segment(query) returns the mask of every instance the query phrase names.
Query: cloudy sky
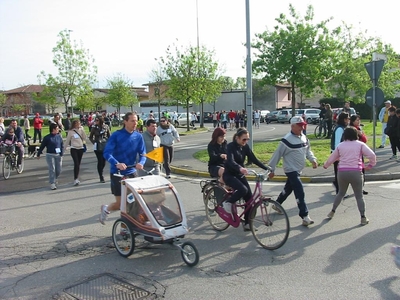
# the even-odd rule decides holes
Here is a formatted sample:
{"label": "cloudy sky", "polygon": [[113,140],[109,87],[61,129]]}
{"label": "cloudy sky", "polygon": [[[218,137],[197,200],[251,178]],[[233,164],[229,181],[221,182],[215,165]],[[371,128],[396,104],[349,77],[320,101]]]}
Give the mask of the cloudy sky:
{"label": "cloudy sky", "polygon": [[[175,43],[179,46],[197,46],[196,0],[13,0],[0,0],[0,90],[7,90],[30,84],[38,84],[37,75],[43,70],[48,73],[56,73],[52,61],[52,48],[56,45],[58,32],[65,29],[71,30],[71,40],[82,41],[84,48],[89,49],[98,68],[98,87],[105,87],[106,79],[118,74],[123,74],[132,81],[135,86],[139,86],[150,81],[150,71],[156,67],[155,58],[164,56],[168,46]],[[250,0],[250,26],[251,36],[273,28],[280,13],[289,14],[289,3],[293,3],[296,9],[301,15],[305,14],[307,5],[311,4],[315,11],[315,22],[332,17],[331,27],[339,25],[342,21],[355,27],[367,31],[370,36],[379,36],[385,43],[389,43],[400,53],[400,42],[397,25],[398,12],[391,0],[381,0],[373,4],[357,0],[338,0],[329,2],[317,0],[276,1]],[[217,61],[223,66],[226,76],[237,77],[245,77],[246,72],[243,68],[247,49],[243,45],[246,39],[245,0],[197,0],[200,44],[215,52]]]}

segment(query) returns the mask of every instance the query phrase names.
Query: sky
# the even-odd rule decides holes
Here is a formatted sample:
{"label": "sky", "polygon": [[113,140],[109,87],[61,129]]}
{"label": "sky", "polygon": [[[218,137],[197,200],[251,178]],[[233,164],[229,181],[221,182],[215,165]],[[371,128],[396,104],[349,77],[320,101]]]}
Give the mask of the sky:
{"label": "sky", "polygon": [[[0,0],[0,90],[8,90],[30,84],[38,84],[37,76],[42,70],[51,74],[58,74],[52,62],[53,56],[52,49],[56,46],[58,33],[65,29],[71,30],[71,41],[82,42],[84,48],[89,50],[98,68],[98,80],[96,87],[105,88],[108,79],[121,74],[138,87],[151,81],[151,71],[157,68],[156,58],[165,56],[167,47],[174,44],[180,47],[197,46],[197,38],[200,45],[215,52],[215,58],[224,70],[224,75],[234,78],[246,76],[245,62],[246,54],[246,0],[196,0],[181,0]],[[334,17],[328,25],[332,28],[339,25],[343,22],[354,27],[356,31],[367,30],[368,36],[379,37],[386,43],[392,45],[396,52],[400,52],[400,42],[397,25],[398,12],[392,1],[367,2],[359,0],[340,0],[332,1],[310,0],[280,1],[249,0],[250,14],[250,35],[253,40],[256,33],[272,30],[277,23],[275,19],[282,13],[289,15],[289,4],[292,3],[299,14],[304,17],[308,5],[313,5],[316,22]]]}

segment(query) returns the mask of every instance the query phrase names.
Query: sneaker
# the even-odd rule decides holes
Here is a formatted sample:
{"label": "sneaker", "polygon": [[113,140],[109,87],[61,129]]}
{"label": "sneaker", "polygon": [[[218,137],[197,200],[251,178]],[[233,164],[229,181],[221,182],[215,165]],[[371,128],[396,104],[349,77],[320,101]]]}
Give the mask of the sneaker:
{"label": "sneaker", "polygon": [[330,213],[326,216],[330,219],[332,219],[334,216],[335,212],[333,211],[329,212]]}
{"label": "sneaker", "polygon": [[100,223],[104,225],[105,225],[105,221],[107,218],[109,213],[110,213],[107,209],[108,206],[106,205],[102,205],[101,208],[101,213],[99,219]]}
{"label": "sneaker", "polygon": [[363,195],[368,195],[368,192],[364,190],[363,189],[363,193],[362,191]]}
{"label": "sneaker", "polygon": [[302,225],[304,226],[308,226],[315,223],[314,222],[309,216],[307,216],[303,218]]}
{"label": "sneaker", "polygon": [[171,177],[172,176],[168,175],[167,174],[166,179],[170,179]]}
{"label": "sneaker", "polygon": [[250,225],[248,224],[244,224],[243,222],[243,230],[246,231],[251,231]]}
{"label": "sneaker", "polygon": [[393,155],[388,159],[391,160],[396,159],[397,161],[397,155]]}
{"label": "sneaker", "polygon": [[276,213],[281,214],[279,215],[283,215],[283,212],[279,209],[281,208],[279,208],[274,205],[272,205],[272,209],[276,211]]}
{"label": "sneaker", "polygon": [[103,176],[101,176],[100,179],[100,183],[105,183],[105,180]]}
{"label": "sneaker", "polygon": [[227,213],[232,214],[232,203],[225,201],[224,201],[222,206],[223,206],[224,209]]}
{"label": "sneaker", "polygon": [[56,190],[57,188],[55,183],[52,183],[50,186],[51,191],[52,190]]}
{"label": "sneaker", "polygon": [[74,182],[75,183],[72,185],[77,186],[80,184],[80,181],[77,179],[75,179]]}
{"label": "sneaker", "polygon": [[361,217],[361,225],[367,225],[369,223],[369,219],[365,217]]}
{"label": "sneaker", "polygon": [[381,145],[377,148],[384,148],[384,145]]}
{"label": "sneaker", "polygon": [[351,195],[347,194],[343,197],[343,199],[347,199],[351,197]]}

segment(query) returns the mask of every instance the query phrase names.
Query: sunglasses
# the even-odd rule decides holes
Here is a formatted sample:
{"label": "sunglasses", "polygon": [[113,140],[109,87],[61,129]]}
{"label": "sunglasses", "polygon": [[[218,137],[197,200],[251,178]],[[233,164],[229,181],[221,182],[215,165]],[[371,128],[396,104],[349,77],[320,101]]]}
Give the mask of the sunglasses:
{"label": "sunglasses", "polygon": [[160,122],[166,122],[166,120],[160,120]]}
{"label": "sunglasses", "polygon": [[251,139],[248,138],[245,138],[241,139],[241,141],[247,141]]}

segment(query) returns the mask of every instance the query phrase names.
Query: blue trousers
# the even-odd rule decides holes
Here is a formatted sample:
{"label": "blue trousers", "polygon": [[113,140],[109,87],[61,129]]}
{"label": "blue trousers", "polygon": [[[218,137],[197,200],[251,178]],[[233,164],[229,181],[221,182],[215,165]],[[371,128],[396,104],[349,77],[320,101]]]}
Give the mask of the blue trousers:
{"label": "blue trousers", "polygon": [[293,192],[296,198],[297,205],[299,209],[299,216],[302,218],[308,216],[308,210],[307,206],[305,202],[305,195],[303,186],[300,177],[300,173],[295,171],[295,172],[286,173],[287,179],[286,183],[283,190],[279,195],[276,201],[281,204],[287,199],[289,195]]}

